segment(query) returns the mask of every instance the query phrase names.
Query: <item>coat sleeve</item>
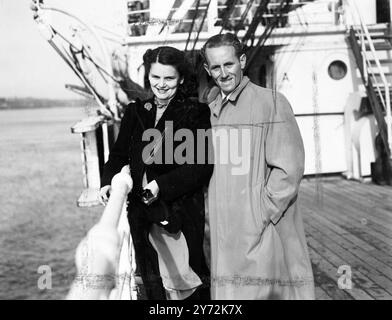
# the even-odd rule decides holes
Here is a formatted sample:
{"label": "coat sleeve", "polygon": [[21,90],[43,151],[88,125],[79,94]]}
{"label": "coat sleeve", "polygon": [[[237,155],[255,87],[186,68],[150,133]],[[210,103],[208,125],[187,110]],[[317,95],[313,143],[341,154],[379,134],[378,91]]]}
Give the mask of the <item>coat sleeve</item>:
{"label": "coat sleeve", "polygon": [[271,122],[268,126],[268,131],[266,135],[265,148],[266,166],[267,164],[266,177],[266,181],[261,196],[261,205],[267,219],[267,223],[271,221],[276,224],[290,205],[296,198],[301,180],[304,172],[304,150],[302,138],[290,104],[282,94],[277,94],[276,103],[272,108]]}
{"label": "coat sleeve", "polygon": [[133,121],[132,120],[133,114],[132,110],[134,106],[132,104],[127,107],[121,122],[119,133],[117,137],[116,141],[110,151],[109,157],[108,161],[104,164],[103,172],[101,178],[101,187],[112,184],[110,183],[114,175],[121,171],[122,167],[129,164],[129,153],[131,133],[132,125]]}
{"label": "coat sleeve", "polygon": [[[203,129],[211,135],[210,110],[206,104],[198,104],[198,106],[191,111],[190,118],[192,123],[188,128],[192,130],[194,141],[194,164],[184,164],[169,172],[156,178],[157,183],[160,191],[160,196],[163,200],[168,201],[174,200],[182,195],[197,189],[208,183],[213,171],[213,161],[212,157],[213,153],[212,138],[207,136],[205,138],[203,143],[197,139],[197,129]],[[201,149],[204,145],[204,150]]]}

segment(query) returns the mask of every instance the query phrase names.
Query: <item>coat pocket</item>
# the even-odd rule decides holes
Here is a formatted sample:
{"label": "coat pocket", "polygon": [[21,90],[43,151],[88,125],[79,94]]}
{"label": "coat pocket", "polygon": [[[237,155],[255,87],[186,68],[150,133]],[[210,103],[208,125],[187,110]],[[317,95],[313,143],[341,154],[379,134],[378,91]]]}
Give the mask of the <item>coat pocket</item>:
{"label": "coat pocket", "polygon": [[258,230],[260,230],[260,232],[263,232],[268,224],[265,213],[262,208],[263,208],[261,204],[262,198],[262,192],[264,192],[264,187],[263,189],[264,184],[265,183],[261,182],[256,184],[252,187],[252,201],[251,199],[252,205],[252,211],[253,217],[256,222]]}

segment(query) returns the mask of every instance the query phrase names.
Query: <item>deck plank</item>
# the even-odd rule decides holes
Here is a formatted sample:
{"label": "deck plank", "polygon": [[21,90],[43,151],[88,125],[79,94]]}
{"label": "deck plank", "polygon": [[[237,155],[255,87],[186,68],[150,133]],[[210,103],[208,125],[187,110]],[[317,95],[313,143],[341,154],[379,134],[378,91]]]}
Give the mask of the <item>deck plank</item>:
{"label": "deck plank", "polygon": [[[316,285],[316,298],[326,300],[357,299],[361,300],[376,299],[392,300],[392,186],[379,186],[368,183],[360,183],[339,178],[317,178],[304,179],[301,184],[299,195],[299,207],[304,219],[304,224]],[[352,270],[353,289],[349,290],[339,289],[337,282],[339,275],[336,270],[342,265],[349,265]]]}
{"label": "deck plank", "polygon": [[[338,288],[337,284],[335,279],[330,276],[334,268],[328,261],[318,254],[316,250],[310,250],[310,257],[312,261],[312,265],[316,286],[319,287],[335,300],[353,300],[353,297],[346,292],[346,290],[342,290]],[[320,298],[316,296],[316,299]]]}
{"label": "deck plank", "polygon": [[[336,285],[340,275],[337,272],[340,265],[346,265],[345,260],[336,255],[330,250],[312,236],[308,238],[308,244],[312,249],[318,253],[321,258],[328,262],[328,268],[326,271],[331,279],[334,279]],[[360,273],[354,272],[352,276],[352,289],[344,289],[353,299],[358,300],[374,300],[373,296],[368,293],[364,290],[358,285],[359,281],[364,281],[369,290],[373,285],[370,279],[368,279]]]}
{"label": "deck plank", "polygon": [[[327,204],[318,205],[318,206],[308,202],[304,199],[308,206],[313,208],[315,213],[319,215],[324,217],[333,223],[338,227],[351,233],[362,239],[377,248],[381,250],[390,257],[392,253],[392,239],[389,238],[380,233],[377,228],[373,225],[364,224],[356,219],[352,218],[352,210],[350,206],[341,210],[338,206],[336,206],[330,202]],[[327,195],[325,192],[323,196]],[[336,211],[340,210],[340,212]]]}
{"label": "deck plank", "polygon": [[[392,217],[390,213],[392,210],[392,187],[388,186],[381,187],[374,184],[365,183],[361,183],[354,181],[342,180],[339,184],[340,190],[348,192],[351,199],[355,198],[364,203],[370,206],[370,208],[377,207],[377,215],[385,216],[387,220],[391,221]],[[335,188],[335,184],[334,181],[327,181],[323,183],[328,187]]]}
{"label": "deck plank", "polygon": [[348,190],[355,191],[355,193],[361,194],[362,196],[367,197],[374,200],[380,200],[379,203],[383,203],[384,206],[392,210],[392,200],[390,197],[392,193],[392,186],[381,186],[371,183],[361,183],[356,181],[344,180],[340,183],[342,187]]}
{"label": "deck plank", "polygon": [[[318,237],[325,247],[343,259],[345,265],[350,265],[353,270],[365,274],[376,284],[380,287],[392,294],[392,281],[382,273],[373,265],[366,260],[366,253],[359,257],[351,253],[347,246],[340,246],[340,244],[335,241],[336,235],[332,234],[333,235],[328,234],[323,230],[316,229],[312,226],[307,225],[306,227],[309,231],[314,237]],[[333,260],[333,257],[325,257],[328,259]]]}
{"label": "deck plank", "polygon": [[332,297],[327,294],[327,292],[320,287],[318,286],[316,286],[315,289],[315,294],[316,300],[333,300]]}
{"label": "deck plank", "polygon": [[[363,256],[369,256],[368,261],[371,260],[372,261],[370,264],[373,268],[380,265],[382,270],[386,265],[388,268],[391,264],[388,263],[392,260],[392,258],[375,248],[367,245],[362,240],[342,229],[330,223],[325,223],[325,219],[310,211],[307,212],[307,217],[304,224],[310,227],[314,226],[317,229],[321,231],[323,235],[328,236],[333,239],[340,244],[343,248],[349,252],[357,253],[360,257]],[[308,217],[314,219],[311,221],[308,220]],[[391,271],[390,267],[387,271]],[[361,250],[357,251],[359,247]],[[366,245],[361,245],[364,243]]]}
{"label": "deck plank", "polygon": [[[313,227],[308,227],[312,234],[308,239],[309,246],[318,252],[322,257],[330,262],[334,266],[335,270],[334,275],[336,283],[340,275],[337,273],[340,266],[346,265],[351,266],[353,287],[347,291],[353,298],[362,300],[365,299],[392,299],[392,295],[382,288],[379,283],[376,283],[377,278],[377,274],[374,274],[374,270],[371,275],[369,269],[370,266],[357,268],[361,263],[360,261],[347,258],[344,248],[336,249],[338,245],[329,239],[318,230]],[[354,262],[357,264],[350,264]],[[380,283],[382,284],[384,287],[384,283]],[[391,281],[390,285],[392,285]]]}
{"label": "deck plank", "polygon": [[360,244],[361,248],[374,253],[375,256],[388,265],[392,265],[392,239],[386,243],[381,241],[373,234],[377,232],[372,228],[375,227],[367,222],[365,226],[362,222],[358,223],[355,219],[347,219],[348,211],[344,211],[344,215],[340,214],[336,214],[336,208],[330,205],[316,206],[307,199],[303,198],[302,197],[303,205],[308,206],[302,210],[306,210],[311,209],[310,214],[314,213],[316,219],[323,220],[322,222],[327,224],[330,228],[335,230],[338,234],[345,235],[349,234],[352,242],[356,244]]}
{"label": "deck plank", "polygon": [[[358,222],[362,223],[361,219],[365,219],[374,222],[375,229],[388,238],[392,239],[391,229],[392,225],[392,218],[390,221],[374,214],[372,214],[374,209],[373,205],[370,206],[368,201],[364,201],[364,197],[356,195],[351,196],[352,203],[350,203],[350,206],[346,206],[345,209],[351,209],[344,212],[348,214]],[[353,193],[343,188],[338,190],[329,188],[325,192],[333,197],[341,203],[347,199],[346,195],[350,195]],[[381,211],[378,207],[378,213]]]}
{"label": "deck plank", "polygon": [[[389,255],[392,253],[392,239],[379,232],[378,228],[374,226],[371,228],[365,228],[366,226],[362,222],[352,218],[349,214],[352,210],[354,200],[342,199],[340,201],[340,205],[334,203],[335,200],[331,195],[324,191],[322,196],[324,200],[321,202],[317,203],[317,198],[306,198],[311,202],[307,204],[311,206],[313,200],[313,207],[316,208],[316,213],[322,215],[342,228],[348,231],[383,251]],[[365,209],[362,210],[369,215],[373,214]],[[326,211],[329,213],[325,215]]]}
{"label": "deck plank", "polygon": [[[311,212],[316,215],[315,218],[323,220],[323,224],[331,225],[330,227],[344,237],[350,239],[355,243],[367,244],[362,248],[366,248],[371,255],[384,261],[389,260],[391,256],[391,249],[389,246],[375,238],[371,233],[361,231],[354,227],[349,225],[349,223],[343,224],[339,222],[339,218],[334,217],[331,215],[329,215],[327,210],[322,211],[328,213],[324,216],[313,211]],[[354,239],[360,239],[356,241]]]}
{"label": "deck plank", "polygon": [[387,191],[380,195],[378,191],[377,195],[374,195],[374,192],[368,192],[373,189],[373,185],[367,185],[369,190],[364,190],[364,188],[359,186],[355,186],[355,183],[352,183],[353,187],[349,184],[344,184],[342,190],[350,194],[350,197],[357,199],[360,201],[365,202],[365,204],[371,208],[377,207],[377,211],[376,215],[371,215],[372,217],[376,216],[385,221],[392,224],[392,218],[391,214],[392,208],[392,188],[390,189],[386,187]]}

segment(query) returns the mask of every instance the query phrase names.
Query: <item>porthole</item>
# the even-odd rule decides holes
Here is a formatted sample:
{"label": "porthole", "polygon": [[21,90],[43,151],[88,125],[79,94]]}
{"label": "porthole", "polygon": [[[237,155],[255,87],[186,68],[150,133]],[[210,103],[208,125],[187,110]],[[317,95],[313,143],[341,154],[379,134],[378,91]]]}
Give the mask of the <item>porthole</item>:
{"label": "porthole", "polygon": [[339,60],[334,60],[336,61],[331,62],[328,67],[328,73],[331,78],[335,80],[340,80],[344,78],[346,76],[347,72],[347,66],[343,61]]}

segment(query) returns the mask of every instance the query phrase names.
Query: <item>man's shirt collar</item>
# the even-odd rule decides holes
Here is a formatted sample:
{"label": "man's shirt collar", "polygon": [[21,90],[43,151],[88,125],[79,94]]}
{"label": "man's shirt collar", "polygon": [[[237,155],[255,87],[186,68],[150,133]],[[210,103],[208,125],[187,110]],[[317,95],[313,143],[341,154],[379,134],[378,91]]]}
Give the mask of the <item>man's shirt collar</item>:
{"label": "man's shirt collar", "polygon": [[216,89],[216,93],[215,97],[212,97],[212,113],[216,116],[214,117],[218,117],[224,104],[228,101],[234,102],[238,99],[237,98],[242,91],[250,81],[248,77],[244,75],[241,81],[237,87],[230,93],[224,97],[223,96],[221,91]]}

